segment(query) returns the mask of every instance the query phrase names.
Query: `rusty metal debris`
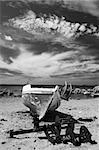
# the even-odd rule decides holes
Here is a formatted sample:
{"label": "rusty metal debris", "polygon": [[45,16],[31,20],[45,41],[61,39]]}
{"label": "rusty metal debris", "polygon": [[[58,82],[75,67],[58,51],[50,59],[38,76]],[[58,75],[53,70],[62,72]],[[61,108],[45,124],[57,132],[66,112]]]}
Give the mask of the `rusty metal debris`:
{"label": "rusty metal debris", "polygon": [[[34,128],[29,130],[23,130],[15,131],[11,130],[9,131],[10,137],[11,138],[15,137],[13,136],[15,135],[34,132],[39,132],[43,131],[45,134],[49,142],[51,142],[53,145],[62,143],[67,144],[70,142],[75,146],[80,146],[82,142],[83,143],[87,143],[88,142],[92,144],[97,144],[97,142],[92,140],[92,135],[87,128],[88,127],[82,126],[80,128],[79,134],[78,134],[74,132],[75,124],[74,122],[68,122],[66,126],[63,126],[62,121],[63,120],[58,117],[60,116],[56,116],[55,121],[56,122],[50,125],[49,124],[47,125],[39,126],[39,121],[37,117],[37,115],[34,120]],[[63,136],[61,133],[62,129],[65,129],[65,133]]]}

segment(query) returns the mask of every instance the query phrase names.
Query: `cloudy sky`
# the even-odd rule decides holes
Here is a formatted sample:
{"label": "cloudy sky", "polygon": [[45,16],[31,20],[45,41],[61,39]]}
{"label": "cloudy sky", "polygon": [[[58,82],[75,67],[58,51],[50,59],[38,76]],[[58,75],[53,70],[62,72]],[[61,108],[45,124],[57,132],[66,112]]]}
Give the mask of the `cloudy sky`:
{"label": "cloudy sky", "polygon": [[0,26],[0,84],[22,84],[28,81],[35,84],[63,84],[65,80],[69,81],[73,84],[99,84],[99,4],[98,0],[35,0],[22,0],[18,1],[14,0],[10,1],[1,0],[0,3],[1,7]]}

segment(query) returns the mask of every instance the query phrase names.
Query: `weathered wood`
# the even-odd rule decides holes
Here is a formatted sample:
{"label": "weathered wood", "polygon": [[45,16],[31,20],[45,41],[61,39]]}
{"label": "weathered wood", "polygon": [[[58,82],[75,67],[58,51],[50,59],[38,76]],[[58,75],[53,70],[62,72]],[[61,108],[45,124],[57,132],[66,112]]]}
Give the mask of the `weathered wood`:
{"label": "weathered wood", "polygon": [[10,138],[13,138],[14,135],[25,134],[27,133],[38,132],[44,131],[43,127],[38,128],[40,129],[32,129],[24,130],[23,129],[21,130],[15,131],[11,130],[7,132],[10,134]]}

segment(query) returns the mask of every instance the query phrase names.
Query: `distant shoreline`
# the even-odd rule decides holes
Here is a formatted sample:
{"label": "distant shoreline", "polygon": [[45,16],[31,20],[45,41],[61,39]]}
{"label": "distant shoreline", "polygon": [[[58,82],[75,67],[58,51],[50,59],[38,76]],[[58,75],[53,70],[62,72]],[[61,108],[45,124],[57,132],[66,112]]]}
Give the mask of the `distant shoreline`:
{"label": "distant shoreline", "polygon": [[[57,84],[53,84],[54,85],[50,84],[31,84],[31,86],[36,87],[42,87],[40,86],[47,87],[53,87]],[[78,87],[82,88],[87,87],[85,88],[89,87],[88,88],[90,87],[93,88],[98,85],[71,85],[75,88],[80,88]],[[0,84],[0,88],[2,86],[23,86],[27,84]],[[61,86],[63,84],[58,84],[57,85]]]}

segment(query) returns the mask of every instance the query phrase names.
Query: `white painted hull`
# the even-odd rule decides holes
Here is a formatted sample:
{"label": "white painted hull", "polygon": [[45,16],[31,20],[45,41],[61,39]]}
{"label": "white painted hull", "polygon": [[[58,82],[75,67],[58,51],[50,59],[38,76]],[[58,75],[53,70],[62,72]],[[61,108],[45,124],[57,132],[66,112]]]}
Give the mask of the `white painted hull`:
{"label": "white painted hull", "polygon": [[[58,92],[59,87],[57,85],[56,87],[51,89],[43,88],[39,89],[41,88],[27,88],[27,90],[23,90],[27,87],[24,88],[23,86],[22,96],[23,100],[23,104],[30,109],[30,110],[33,115],[37,114],[39,117],[39,119],[42,119],[44,116],[47,110],[48,111],[53,111],[59,107],[60,105],[61,98],[60,97],[59,90]],[[45,99],[43,102],[43,98]],[[45,98],[46,96],[46,100]]]}
{"label": "white painted hull", "polygon": [[65,85],[61,87],[57,86],[54,88],[31,88],[31,85],[29,84],[24,86],[22,90],[22,94],[23,102],[24,105],[29,108],[32,114],[35,115],[35,114],[38,115],[39,119],[42,119],[47,111],[53,111],[59,107],[61,102],[61,99],[68,100],[69,97],[71,93],[72,89],[71,85],[68,85],[66,81],[65,84]]}

